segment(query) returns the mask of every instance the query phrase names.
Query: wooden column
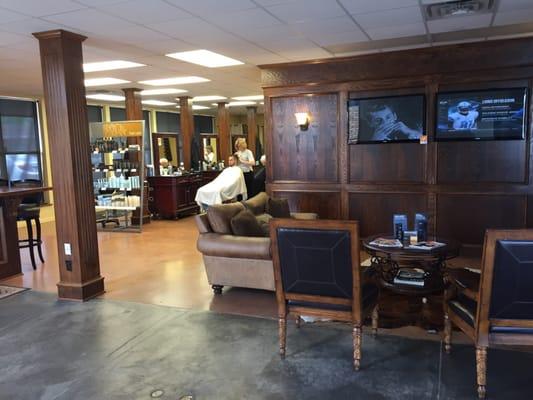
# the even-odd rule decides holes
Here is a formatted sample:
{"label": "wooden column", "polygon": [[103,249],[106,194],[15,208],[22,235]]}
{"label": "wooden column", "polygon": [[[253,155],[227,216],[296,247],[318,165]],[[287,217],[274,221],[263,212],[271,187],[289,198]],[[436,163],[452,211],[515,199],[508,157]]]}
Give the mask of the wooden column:
{"label": "wooden column", "polygon": [[220,152],[220,156],[223,161],[227,164],[228,157],[233,153],[233,148],[231,143],[230,130],[230,123],[229,110],[226,102],[219,102],[218,105],[217,121],[218,125],[218,135]]}
{"label": "wooden column", "polygon": [[247,107],[247,122],[248,130],[247,143],[248,147],[252,152],[257,161],[259,155],[256,154],[257,127],[257,107],[253,106],[249,106],[251,107]]}
{"label": "wooden column", "polygon": [[194,120],[192,106],[192,101],[191,97],[184,96],[179,98],[180,108],[180,128],[183,140],[183,160],[181,160],[184,164],[185,169],[191,169],[191,146],[194,134]]}
{"label": "wooden column", "polygon": [[62,30],[55,30],[32,34],[39,40],[43,82],[49,136],[54,198],[60,279],[58,286],[59,299],[87,300],[104,292],[104,279],[100,274],[90,157],[90,147],[83,70],[82,43],[86,38],[80,35]]}
{"label": "wooden column", "polygon": [[[143,120],[142,107],[141,98],[140,93],[141,89],[135,88],[127,88],[123,90],[125,97],[125,108],[126,120]],[[128,144],[140,144],[140,138],[136,137],[127,138]]]}

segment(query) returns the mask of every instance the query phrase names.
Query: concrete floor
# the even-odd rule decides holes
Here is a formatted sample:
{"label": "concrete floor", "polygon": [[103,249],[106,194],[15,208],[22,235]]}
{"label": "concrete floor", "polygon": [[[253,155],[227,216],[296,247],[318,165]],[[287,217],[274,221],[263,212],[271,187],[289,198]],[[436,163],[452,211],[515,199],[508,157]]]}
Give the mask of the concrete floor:
{"label": "concrete floor", "polygon": [[[150,399],[153,391],[162,390],[161,399],[178,399],[189,394],[198,399],[475,399],[474,352],[472,346],[456,346],[452,355],[443,355],[440,342],[409,339],[382,335],[376,339],[364,336],[362,370],[355,374],[351,368],[351,339],[349,326],[329,323],[303,325],[298,332],[293,324],[289,325],[287,358],[282,362],[277,355],[277,322],[272,320],[110,300],[94,300],[88,303],[60,302],[51,294],[28,291],[0,301],[0,398],[21,400],[82,399]],[[531,376],[532,354],[497,350],[489,352],[488,391],[492,399],[531,399]]]}

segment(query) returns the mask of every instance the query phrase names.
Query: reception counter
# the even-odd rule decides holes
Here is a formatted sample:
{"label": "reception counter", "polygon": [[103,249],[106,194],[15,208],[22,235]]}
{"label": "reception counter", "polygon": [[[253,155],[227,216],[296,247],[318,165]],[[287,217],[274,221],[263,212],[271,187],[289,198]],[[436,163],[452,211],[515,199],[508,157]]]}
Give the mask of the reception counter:
{"label": "reception counter", "polygon": [[218,175],[218,171],[210,171],[208,172],[200,172],[179,176],[159,176],[147,177],[149,185],[149,194],[148,201],[150,212],[155,216],[161,218],[175,218],[186,214],[199,212],[199,208],[195,201],[197,189],[213,179]]}
{"label": "reception counter", "polygon": [[0,217],[0,279],[4,279],[22,273],[21,267],[20,254],[18,243],[17,216],[17,209],[24,197],[52,189],[49,187],[36,187],[16,188],[0,187],[0,206],[1,210]]}

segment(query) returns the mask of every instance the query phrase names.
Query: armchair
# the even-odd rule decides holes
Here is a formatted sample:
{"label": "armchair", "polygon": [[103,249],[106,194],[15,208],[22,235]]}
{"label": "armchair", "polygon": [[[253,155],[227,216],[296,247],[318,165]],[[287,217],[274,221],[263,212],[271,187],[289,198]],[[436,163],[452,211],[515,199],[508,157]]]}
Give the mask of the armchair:
{"label": "armchair", "polygon": [[487,349],[493,345],[533,345],[533,230],[488,230],[485,236],[481,275],[465,271],[450,271],[451,289],[447,291],[445,305],[445,326],[444,337],[445,349],[448,354],[451,349],[452,324],[455,325],[474,341],[476,348],[476,360],[478,395],[482,400],[486,396],[486,377]]}
{"label": "armchair", "polygon": [[359,371],[361,356],[362,326],[366,316],[372,314],[374,332],[377,332],[377,310],[378,288],[374,283],[362,281],[359,253],[359,236],[358,223],[354,221],[341,221],[323,220],[311,221],[288,219],[275,219],[270,224],[270,232],[279,323],[279,352],[283,359],[286,351],[286,324],[288,315],[295,315],[298,327],[301,315],[323,317],[351,323],[353,327],[353,368]]}

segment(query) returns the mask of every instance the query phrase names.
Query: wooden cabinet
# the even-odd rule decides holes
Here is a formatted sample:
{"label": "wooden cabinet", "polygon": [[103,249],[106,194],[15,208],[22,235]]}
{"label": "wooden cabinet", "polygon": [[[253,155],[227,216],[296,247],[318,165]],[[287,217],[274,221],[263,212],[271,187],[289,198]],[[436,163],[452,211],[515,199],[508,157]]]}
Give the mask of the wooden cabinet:
{"label": "wooden cabinet", "polygon": [[195,213],[199,211],[199,207],[195,202],[195,198],[198,188],[206,183],[202,174],[199,173],[182,176],[162,176],[148,177],[149,187],[149,207],[151,212],[156,216],[163,218],[174,218],[187,213]]}

